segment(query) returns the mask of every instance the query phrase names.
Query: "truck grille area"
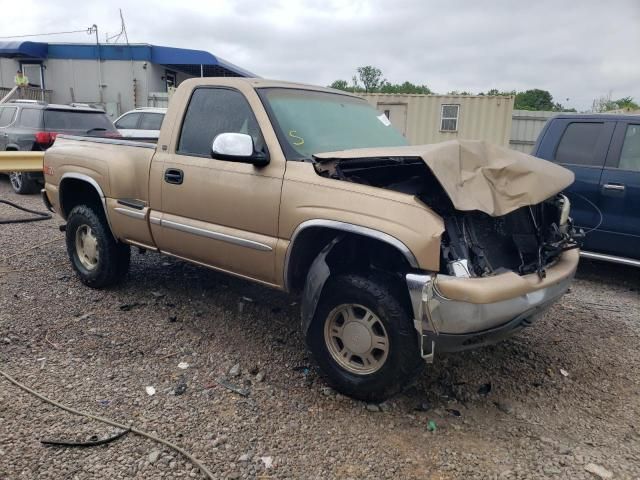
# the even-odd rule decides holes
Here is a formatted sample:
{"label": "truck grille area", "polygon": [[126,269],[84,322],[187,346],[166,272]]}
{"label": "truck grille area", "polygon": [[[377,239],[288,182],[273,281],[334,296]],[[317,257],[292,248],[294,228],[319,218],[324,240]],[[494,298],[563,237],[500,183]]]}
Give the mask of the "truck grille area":
{"label": "truck grille area", "polygon": [[467,270],[467,276],[476,277],[494,274],[509,270],[522,274],[526,274],[541,271],[549,264],[553,262],[562,251],[562,248],[551,248],[551,234],[554,230],[549,222],[544,220],[540,211],[545,209],[541,204],[531,207],[523,207],[503,216],[492,217],[482,212],[457,212],[453,215],[445,217],[445,231],[442,244],[442,264],[448,267],[448,274],[460,274],[453,267],[461,263]]}

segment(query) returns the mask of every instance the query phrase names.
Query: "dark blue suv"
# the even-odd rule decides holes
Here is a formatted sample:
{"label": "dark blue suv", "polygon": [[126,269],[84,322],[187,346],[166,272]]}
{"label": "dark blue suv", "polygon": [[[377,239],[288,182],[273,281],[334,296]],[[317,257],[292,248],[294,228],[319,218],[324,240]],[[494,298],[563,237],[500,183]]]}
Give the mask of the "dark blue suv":
{"label": "dark blue suv", "polygon": [[583,228],[586,234],[582,253],[584,257],[640,266],[640,116],[599,114],[601,115],[561,115],[550,119],[540,134],[532,155],[561,164],[575,173],[575,183],[569,187],[565,193],[571,202],[571,215],[576,225]]}

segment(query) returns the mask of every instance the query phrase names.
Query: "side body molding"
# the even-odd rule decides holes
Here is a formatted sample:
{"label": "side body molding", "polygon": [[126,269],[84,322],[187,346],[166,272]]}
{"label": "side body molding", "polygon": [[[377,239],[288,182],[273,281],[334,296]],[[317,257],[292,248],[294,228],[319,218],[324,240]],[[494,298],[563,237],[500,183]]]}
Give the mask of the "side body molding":
{"label": "side body molding", "polygon": [[396,238],[386,233],[370,228],[348,223],[338,221],[322,219],[312,219],[301,223],[295,230],[292,235],[285,257],[284,274],[284,283],[286,291],[291,291],[289,275],[289,265],[291,253],[297,237],[306,229],[316,227],[324,227],[339,231],[357,234],[384,242],[394,247],[401,252],[413,269],[420,267],[415,257],[408,247],[402,242]]}

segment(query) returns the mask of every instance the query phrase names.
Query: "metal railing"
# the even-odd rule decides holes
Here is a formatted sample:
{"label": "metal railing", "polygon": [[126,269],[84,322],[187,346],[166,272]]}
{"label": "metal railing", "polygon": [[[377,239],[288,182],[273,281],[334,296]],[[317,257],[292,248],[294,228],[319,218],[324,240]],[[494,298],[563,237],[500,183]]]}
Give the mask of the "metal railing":
{"label": "metal railing", "polygon": [[5,151],[0,153],[0,173],[19,172],[43,172],[43,162],[44,152],[40,151]]}
{"label": "metal railing", "polygon": [[0,103],[4,103],[20,99],[43,101],[49,103],[51,102],[52,90],[41,89],[34,87],[22,87],[24,88],[16,87],[0,87]]}
{"label": "metal railing", "polygon": [[147,107],[155,107],[164,108],[168,107],[169,99],[169,94],[165,92],[150,92],[147,99]]}

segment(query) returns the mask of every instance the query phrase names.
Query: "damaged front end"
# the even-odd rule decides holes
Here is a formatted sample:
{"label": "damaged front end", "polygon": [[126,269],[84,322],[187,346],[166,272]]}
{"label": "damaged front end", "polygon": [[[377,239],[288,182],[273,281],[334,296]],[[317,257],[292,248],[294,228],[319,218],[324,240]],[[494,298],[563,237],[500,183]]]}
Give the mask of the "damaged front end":
{"label": "damaged front end", "polygon": [[458,277],[484,277],[510,271],[523,275],[535,273],[541,278],[546,277],[546,268],[554,263],[563,252],[578,247],[576,235],[569,218],[569,201],[564,195],[559,194],[539,204],[519,208],[505,215],[492,217],[482,212],[463,212],[452,210],[442,213],[445,224],[445,231],[442,238],[441,249],[441,263],[448,274]]}
{"label": "damaged front end", "polygon": [[537,204],[518,207],[502,215],[492,215],[480,210],[465,211],[456,208],[451,198],[421,158],[409,157],[378,157],[352,159],[316,164],[316,169],[319,174],[326,177],[383,188],[413,195],[443,218],[445,229],[441,241],[440,273],[461,277],[484,277],[510,271],[523,275],[534,272],[544,279],[546,267],[553,264],[564,251],[579,247],[576,241],[577,235],[572,226],[569,215],[570,203],[563,194],[556,194]]}
{"label": "damaged front end", "polygon": [[431,146],[339,152],[319,155],[315,167],[318,174],[330,178],[397,191],[414,196],[442,218],[445,228],[441,236],[440,267],[438,272],[408,272],[406,280],[425,359],[432,360],[436,346],[440,351],[456,351],[493,343],[527,326],[565,293],[573,279],[578,261],[578,234],[571,224],[568,199],[560,192],[574,180],[571,172],[559,166],[516,152],[478,142],[454,142]]}

